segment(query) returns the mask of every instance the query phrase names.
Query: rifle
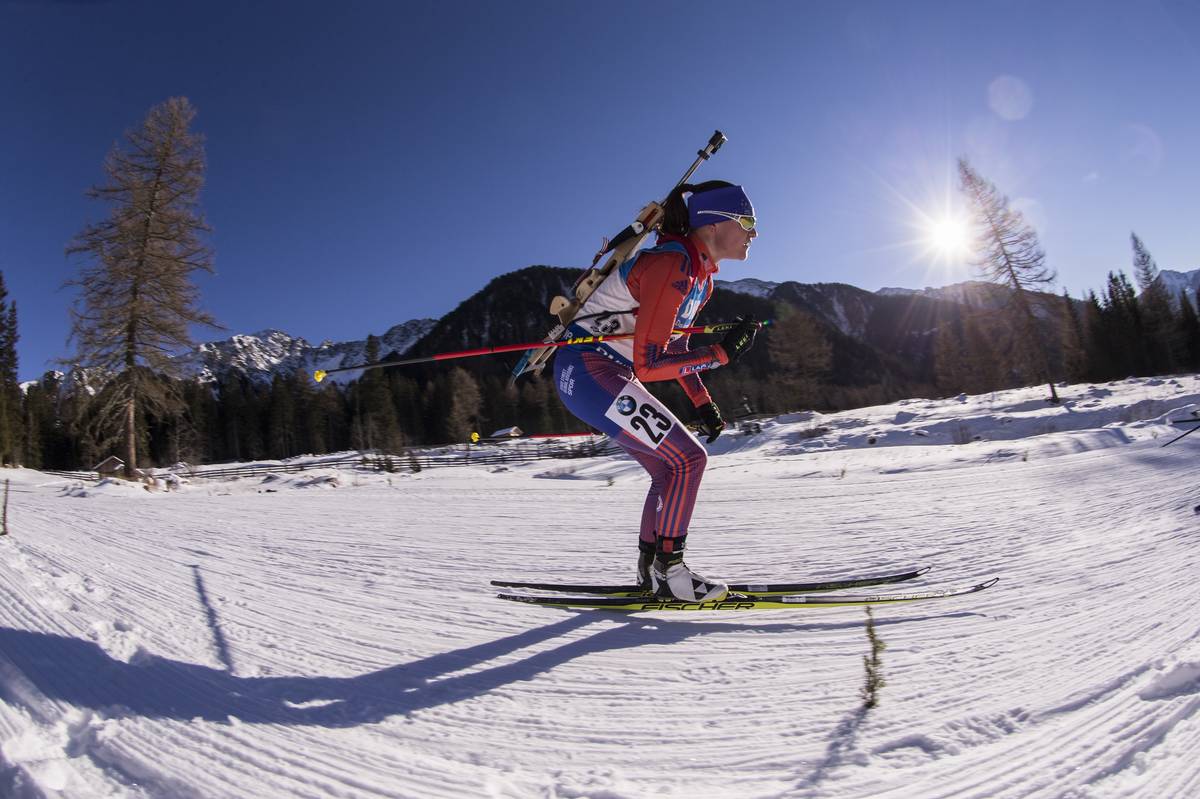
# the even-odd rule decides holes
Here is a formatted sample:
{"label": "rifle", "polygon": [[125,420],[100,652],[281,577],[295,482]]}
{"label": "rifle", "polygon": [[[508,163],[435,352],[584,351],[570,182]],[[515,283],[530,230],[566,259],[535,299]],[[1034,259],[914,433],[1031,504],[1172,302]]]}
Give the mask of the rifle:
{"label": "rifle", "polygon": [[[573,297],[556,296],[550,304],[549,310],[559,321],[543,338],[543,346],[527,350],[513,371],[509,383],[511,387],[523,373],[541,373],[556,348],[554,344],[560,340],[584,303],[614,269],[631,257],[650,234],[659,228],[663,219],[665,200],[661,203],[652,201],[641,210],[633,222],[605,244],[593,259],[592,264],[575,282],[572,288]],[[698,157],[673,188],[672,192],[687,181],[701,164],[718,151],[728,138],[717,129],[704,148],[698,151]],[[612,253],[602,267],[595,267],[602,257]]]}

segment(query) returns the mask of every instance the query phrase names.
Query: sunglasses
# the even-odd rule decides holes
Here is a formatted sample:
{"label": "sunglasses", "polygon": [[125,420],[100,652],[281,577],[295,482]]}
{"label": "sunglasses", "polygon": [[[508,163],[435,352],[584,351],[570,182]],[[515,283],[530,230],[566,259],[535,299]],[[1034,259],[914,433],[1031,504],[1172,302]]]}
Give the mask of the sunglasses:
{"label": "sunglasses", "polygon": [[711,210],[709,211],[703,211],[698,213],[717,215],[738,222],[744,231],[750,232],[754,230],[756,226],[756,218],[752,216],[735,214],[721,211]]}

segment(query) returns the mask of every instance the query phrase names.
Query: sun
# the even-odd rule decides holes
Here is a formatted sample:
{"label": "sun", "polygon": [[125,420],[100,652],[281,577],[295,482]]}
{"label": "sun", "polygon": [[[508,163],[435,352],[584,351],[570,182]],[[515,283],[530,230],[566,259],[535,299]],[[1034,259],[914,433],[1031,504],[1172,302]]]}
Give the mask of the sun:
{"label": "sun", "polygon": [[959,259],[969,254],[972,241],[972,234],[967,220],[961,215],[945,214],[935,217],[927,217],[924,224],[926,245],[931,252],[947,260]]}
{"label": "sun", "polygon": [[[881,229],[899,235],[883,237],[881,243],[855,253],[875,258],[903,259],[891,267],[897,276],[906,275],[908,280],[921,279],[923,286],[942,286],[968,279],[979,254],[979,222],[959,196],[955,186],[956,176],[948,158],[919,156],[898,172],[902,180],[893,179],[866,168],[879,185],[881,197],[894,213],[881,222]],[[914,267],[924,270],[919,279],[906,274]]]}

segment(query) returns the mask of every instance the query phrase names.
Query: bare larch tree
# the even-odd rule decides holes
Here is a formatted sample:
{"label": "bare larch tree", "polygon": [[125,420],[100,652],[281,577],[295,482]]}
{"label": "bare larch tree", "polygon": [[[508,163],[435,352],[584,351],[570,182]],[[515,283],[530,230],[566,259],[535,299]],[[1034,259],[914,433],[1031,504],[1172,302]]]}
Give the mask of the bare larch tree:
{"label": "bare larch tree", "polygon": [[978,174],[963,157],[958,163],[961,188],[967,198],[976,224],[978,261],[982,276],[989,281],[1007,286],[1012,292],[1008,310],[1016,348],[1023,353],[1038,380],[1048,382],[1051,396],[1047,400],[1057,404],[1059,400],[1050,371],[1050,358],[1038,329],[1032,293],[1050,287],[1056,278],[1054,272],[1045,265],[1045,257],[1036,233],[1019,211],[1010,208],[1008,199],[997,191],[995,186]]}
{"label": "bare larch tree", "polygon": [[123,439],[126,475],[132,478],[137,465],[139,426],[147,411],[165,415],[176,411],[181,401],[156,374],[174,374],[171,356],[192,345],[189,325],[217,326],[212,317],[199,309],[199,291],[192,281],[195,271],[212,272],[212,253],[202,240],[209,231],[198,202],[205,171],[203,138],[189,129],[196,112],[185,97],[171,98],[151,109],[140,128],[127,132],[123,147],[115,144],[104,164],[107,182],[88,191],[88,196],[109,203],[110,211],[106,220],[85,226],[66,251],[88,257],[78,277],[65,283],[80,289],[72,310],[71,338],[76,344],[75,367],[93,367],[109,378],[96,397],[95,417],[114,441]]}

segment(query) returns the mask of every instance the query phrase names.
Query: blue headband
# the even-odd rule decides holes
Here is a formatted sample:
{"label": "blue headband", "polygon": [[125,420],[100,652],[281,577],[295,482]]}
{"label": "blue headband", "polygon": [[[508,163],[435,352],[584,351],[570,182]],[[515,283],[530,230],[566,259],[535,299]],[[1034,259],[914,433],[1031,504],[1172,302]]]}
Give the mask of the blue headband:
{"label": "blue headband", "polygon": [[687,201],[689,216],[689,224],[692,229],[729,220],[725,217],[714,214],[703,213],[707,211],[717,211],[739,215],[754,216],[754,209],[742,186],[728,186],[690,195]]}

